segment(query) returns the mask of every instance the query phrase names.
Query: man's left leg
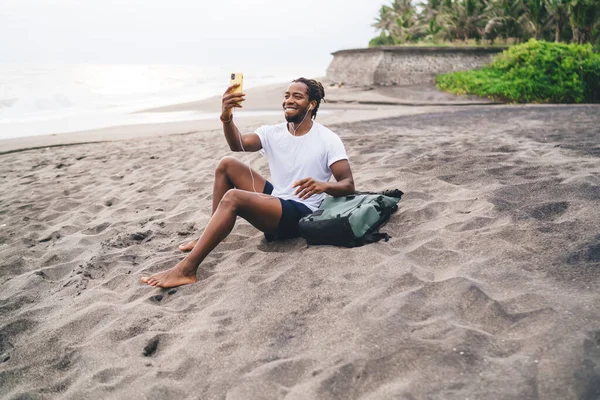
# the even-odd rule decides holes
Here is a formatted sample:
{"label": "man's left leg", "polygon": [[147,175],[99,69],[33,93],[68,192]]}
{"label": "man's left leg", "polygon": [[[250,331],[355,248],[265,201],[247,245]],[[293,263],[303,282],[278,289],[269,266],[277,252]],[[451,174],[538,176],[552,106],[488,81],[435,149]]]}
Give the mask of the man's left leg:
{"label": "man's left leg", "polygon": [[196,273],[199,266],[209,253],[232,231],[237,216],[244,218],[259,230],[270,233],[277,230],[282,214],[282,207],[279,198],[236,189],[232,189],[225,194],[218,207],[192,251],[184,259],[171,269],[153,275],[149,277],[143,277],[142,281],[151,286],[168,288],[196,282]]}
{"label": "man's left leg", "polygon": [[[265,187],[266,179],[257,172],[236,158],[231,156],[225,156],[219,163],[215,171],[215,176],[213,190],[213,203],[211,215],[215,213],[221,200],[227,191],[235,188],[251,192],[257,191],[262,192]],[[195,239],[191,241],[182,244],[178,247],[182,251],[191,251],[195,246],[199,239]]]}

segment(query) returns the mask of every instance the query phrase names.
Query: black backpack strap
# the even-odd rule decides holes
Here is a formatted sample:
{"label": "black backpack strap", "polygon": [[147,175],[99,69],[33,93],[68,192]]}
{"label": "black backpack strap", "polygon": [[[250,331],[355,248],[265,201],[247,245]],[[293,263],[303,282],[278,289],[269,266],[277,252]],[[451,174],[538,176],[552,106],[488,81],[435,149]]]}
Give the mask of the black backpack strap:
{"label": "black backpack strap", "polygon": [[404,193],[401,191],[397,189],[392,189],[394,190],[386,190],[381,193],[382,194],[389,197],[392,197],[400,199]]}
{"label": "black backpack strap", "polygon": [[388,242],[391,237],[386,233],[379,232],[380,228],[387,223],[392,213],[397,210],[397,205],[395,209],[393,208],[385,207],[384,201],[378,201],[379,205],[381,208],[381,215],[378,222],[373,225],[365,235],[361,239],[362,244],[374,243],[384,239],[385,242]]}
{"label": "black backpack strap", "polygon": [[363,191],[355,192],[356,195],[382,195],[399,199],[403,196],[404,193],[401,190],[397,189],[393,189],[391,190],[386,190],[379,192],[375,192]]}
{"label": "black backpack strap", "polygon": [[386,243],[392,237],[387,234],[388,233],[374,232],[373,232],[365,234],[362,238],[363,245],[364,244],[374,243],[383,239]]}
{"label": "black backpack strap", "polygon": [[387,222],[391,216],[391,214],[395,212],[398,208],[397,204],[390,208],[391,207],[386,207],[385,204],[381,198],[380,197],[377,201],[377,202],[381,209],[381,211],[380,209],[381,215],[379,219],[379,222],[374,225],[371,229],[377,229]]}

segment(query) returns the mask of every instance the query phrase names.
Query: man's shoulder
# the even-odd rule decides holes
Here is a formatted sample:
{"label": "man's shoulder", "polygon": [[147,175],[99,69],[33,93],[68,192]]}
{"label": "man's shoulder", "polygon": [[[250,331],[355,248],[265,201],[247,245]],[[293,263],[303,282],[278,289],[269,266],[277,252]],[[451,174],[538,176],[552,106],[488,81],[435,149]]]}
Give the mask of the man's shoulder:
{"label": "man's shoulder", "polygon": [[283,131],[285,132],[287,127],[286,123],[278,123],[280,124],[270,125],[264,125],[256,129],[256,132],[267,133],[275,133]]}
{"label": "man's shoulder", "polygon": [[330,129],[319,123],[315,122],[314,123],[318,128],[321,136],[324,136],[330,139],[340,139],[338,134],[337,134]]}

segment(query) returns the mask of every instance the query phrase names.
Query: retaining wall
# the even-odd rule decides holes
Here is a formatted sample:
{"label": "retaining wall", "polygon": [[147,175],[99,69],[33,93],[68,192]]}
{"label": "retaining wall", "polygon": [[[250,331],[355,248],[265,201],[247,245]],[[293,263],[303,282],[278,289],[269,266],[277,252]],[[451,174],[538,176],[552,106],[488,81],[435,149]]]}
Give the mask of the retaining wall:
{"label": "retaining wall", "polygon": [[493,57],[505,49],[500,47],[422,47],[382,46],[384,47],[343,50],[332,53],[334,57],[327,70],[327,78],[332,81],[361,86],[384,85],[405,85],[432,82],[436,74],[479,68],[491,62]]}

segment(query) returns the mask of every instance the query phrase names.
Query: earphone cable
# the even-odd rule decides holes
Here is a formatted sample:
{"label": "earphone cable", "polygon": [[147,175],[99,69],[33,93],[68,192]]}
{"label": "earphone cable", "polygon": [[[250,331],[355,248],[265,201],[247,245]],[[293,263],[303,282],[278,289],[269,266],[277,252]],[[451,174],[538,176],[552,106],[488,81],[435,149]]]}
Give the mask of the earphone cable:
{"label": "earphone cable", "polygon": [[[252,187],[255,194],[260,197],[267,198],[271,198],[274,196],[267,195],[263,193],[257,193],[255,186],[255,181],[252,169],[249,164],[248,167],[252,182]],[[300,124],[295,128],[292,122],[291,130],[293,131],[293,136],[296,137],[296,133],[300,126],[304,123],[305,119],[312,107],[309,106],[309,108],[305,114]],[[238,131],[238,137],[240,144],[241,150],[242,148],[243,153],[247,153],[243,145],[242,134]],[[291,173],[293,173],[293,169],[295,166],[296,155],[296,151],[294,151],[294,156],[292,165],[292,169]],[[232,119],[233,117],[234,111],[232,108]]]}

